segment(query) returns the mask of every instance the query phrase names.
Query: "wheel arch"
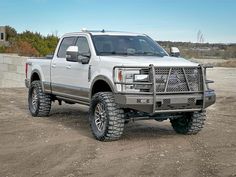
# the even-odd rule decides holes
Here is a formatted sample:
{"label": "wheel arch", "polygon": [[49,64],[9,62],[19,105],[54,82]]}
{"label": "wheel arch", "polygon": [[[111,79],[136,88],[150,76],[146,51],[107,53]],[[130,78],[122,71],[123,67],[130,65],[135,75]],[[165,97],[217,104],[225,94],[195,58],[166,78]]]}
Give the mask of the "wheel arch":
{"label": "wheel arch", "polygon": [[90,89],[89,98],[91,99],[94,94],[102,91],[109,91],[113,93],[117,92],[116,91],[116,87],[115,89],[113,82],[109,79],[107,77],[103,76],[100,75],[100,76],[95,77],[95,78],[92,83]]}
{"label": "wheel arch", "polygon": [[41,83],[43,91],[44,91],[44,86],[42,80],[42,78],[40,72],[36,69],[35,69],[30,73],[32,73],[30,79],[30,85],[33,81],[38,80],[41,82]]}

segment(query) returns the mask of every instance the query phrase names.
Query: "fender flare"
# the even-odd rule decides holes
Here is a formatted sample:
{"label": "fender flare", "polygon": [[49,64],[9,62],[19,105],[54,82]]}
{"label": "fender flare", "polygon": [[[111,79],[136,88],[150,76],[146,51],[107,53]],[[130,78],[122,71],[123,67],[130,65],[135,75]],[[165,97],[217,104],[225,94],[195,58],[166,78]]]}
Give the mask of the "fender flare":
{"label": "fender flare", "polygon": [[32,81],[32,78],[33,74],[37,73],[37,74],[39,77],[41,84],[43,92],[44,92],[44,84],[43,84],[41,75],[39,71],[37,70],[39,69],[33,69],[31,73],[30,80],[30,85]]}
{"label": "fender flare", "polygon": [[99,75],[95,77],[92,82],[90,87],[89,96],[90,100],[92,96],[92,91],[95,83],[100,80],[101,80],[107,83],[108,85],[111,89],[114,94],[115,92],[116,94],[117,90],[113,83],[110,79],[105,76],[101,75]]}

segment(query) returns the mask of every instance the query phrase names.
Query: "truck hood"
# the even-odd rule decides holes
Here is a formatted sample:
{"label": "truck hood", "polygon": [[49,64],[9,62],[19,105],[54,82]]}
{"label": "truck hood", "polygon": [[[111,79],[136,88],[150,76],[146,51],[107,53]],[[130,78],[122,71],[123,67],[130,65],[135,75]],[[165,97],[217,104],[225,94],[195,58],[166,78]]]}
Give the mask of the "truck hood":
{"label": "truck hood", "polygon": [[168,66],[166,67],[175,66],[183,66],[181,67],[188,66],[198,66],[199,64],[187,60],[183,58],[172,57],[168,56],[161,57],[151,56],[100,56],[101,61],[106,63],[113,64],[113,66],[148,66],[151,64],[153,64],[155,66]]}

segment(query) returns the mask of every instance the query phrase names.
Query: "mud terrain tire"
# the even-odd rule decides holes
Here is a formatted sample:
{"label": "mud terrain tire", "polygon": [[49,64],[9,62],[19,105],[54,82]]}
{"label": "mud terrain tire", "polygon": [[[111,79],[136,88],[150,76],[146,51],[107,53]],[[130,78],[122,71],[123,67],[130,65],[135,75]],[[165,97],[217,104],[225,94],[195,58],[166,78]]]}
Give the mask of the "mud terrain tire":
{"label": "mud terrain tire", "polygon": [[123,133],[124,127],[124,110],[119,107],[115,102],[113,94],[110,92],[100,92],[95,94],[92,98],[90,105],[89,117],[90,125],[93,134],[96,139],[102,141],[111,141],[119,139]]}
{"label": "mud terrain tire", "polygon": [[202,113],[196,112],[192,113],[185,113],[181,118],[170,120],[171,123],[173,128],[177,133],[181,134],[185,134],[189,135],[196,134],[201,131],[202,127],[203,129],[204,122],[206,119],[206,117],[205,112],[200,112]]}
{"label": "mud terrain tire", "polygon": [[37,80],[38,81],[33,81],[30,86],[28,94],[28,100],[29,110],[32,116],[37,117],[41,117],[48,116],[50,112],[51,106],[51,96],[48,94],[46,94],[43,92],[41,82]]}

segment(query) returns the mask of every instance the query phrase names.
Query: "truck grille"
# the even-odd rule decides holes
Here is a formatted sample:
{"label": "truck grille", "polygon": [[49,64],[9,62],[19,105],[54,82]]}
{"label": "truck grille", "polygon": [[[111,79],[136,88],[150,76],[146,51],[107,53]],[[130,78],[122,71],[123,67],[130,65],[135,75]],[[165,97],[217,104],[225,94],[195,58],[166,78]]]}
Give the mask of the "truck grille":
{"label": "truck grille", "polygon": [[157,93],[162,92],[180,92],[197,91],[201,91],[202,89],[202,78],[201,69],[199,68],[184,68],[174,67],[172,68],[156,68],[155,71],[156,87],[156,91]]}
{"label": "truck grille", "polygon": [[[201,68],[199,67],[163,67],[157,68],[156,66],[155,70],[156,88],[156,93],[161,93],[190,92],[199,92],[203,90],[202,73]],[[142,69],[140,74],[148,74],[150,71],[147,69]]]}

